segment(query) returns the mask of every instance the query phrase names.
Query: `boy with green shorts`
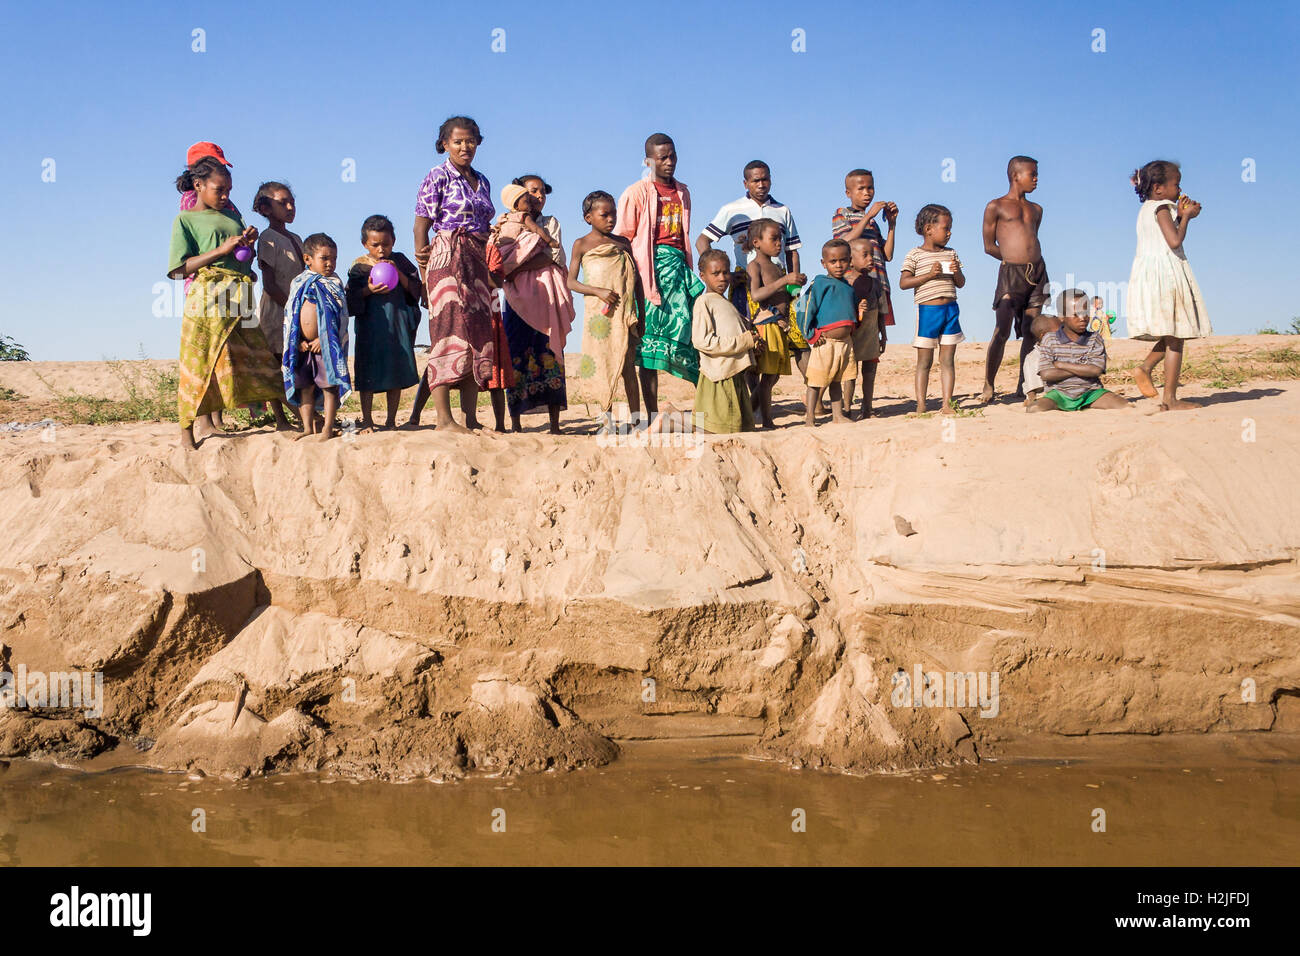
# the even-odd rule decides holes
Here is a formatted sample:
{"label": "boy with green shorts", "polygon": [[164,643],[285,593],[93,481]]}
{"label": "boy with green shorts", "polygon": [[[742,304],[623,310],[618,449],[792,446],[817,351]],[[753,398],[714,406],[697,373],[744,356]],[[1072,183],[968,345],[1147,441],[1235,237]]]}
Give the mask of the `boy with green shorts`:
{"label": "boy with green shorts", "polygon": [[1028,413],[1054,410],[1075,411],[1090,407],[1103,408],[1129,408],[1129,403],[1120,396],[1103,388],[1100,379],[1107,366],[1106,348],[1101,332],[1088,332],[1088,302],[1086,294],[1076,288],[1062,292],[1058,298],[1057,310],[1061,319],[1061,327],[1042,336],[1038,344],[1039,373],[1047,390],[1042,397],[1027,406]]}

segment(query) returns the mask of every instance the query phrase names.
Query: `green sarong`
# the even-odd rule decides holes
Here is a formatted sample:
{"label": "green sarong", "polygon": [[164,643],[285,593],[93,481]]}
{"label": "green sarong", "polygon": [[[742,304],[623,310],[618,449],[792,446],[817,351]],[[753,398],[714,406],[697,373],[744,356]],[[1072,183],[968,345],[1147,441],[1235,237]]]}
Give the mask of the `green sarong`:
{"label": "green sarong", "polygon": [[699,378],[698,354],[692,345],[692,310],[695,299],[705,290],[702,281],[687,268],[684,252],[674,247],[660,244],[655,249],[655,273],[661,304],[657,307],[647,300],[645,308],[645,328],[637,364],[644,368],[667,372],[694,384]]}
{"label": "green sarong", "polygon": [[1089,406],[1106,393],[1105,388],[1091,389],[1076,397],[1070,397],[1055,389],[1047,391],[1044,396],[1055,404],[1059,410],[1068,411],[1080,410]]}

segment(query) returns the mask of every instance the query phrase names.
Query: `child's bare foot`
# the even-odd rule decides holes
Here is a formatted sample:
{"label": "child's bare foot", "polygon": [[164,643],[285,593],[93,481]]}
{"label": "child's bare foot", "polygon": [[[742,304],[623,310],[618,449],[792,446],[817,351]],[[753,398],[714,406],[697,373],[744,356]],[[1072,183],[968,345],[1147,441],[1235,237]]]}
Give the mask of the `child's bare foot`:
{"label": "child's bare foot", "polygon": [[916,405],[915,412],[918,414],[926,414],[926,404],[925,400],[919,400]]}
{"label": "child's bare foot", "polygon": [[957,407],[951,400],[945,403],[941,403],[940,414],[946,416],[956,415]]}
{"label": "child's bare foot", "polygon": [[328,432],[320,431],[308,436],[304,436],[311,440],[320,441],[326,441],[337,437],[338,433],[337,431]]}
{"label": "child's bare foot", "polygon": [[418,421],[413,419],[409,419],[405,422],[396,428],[399,430],[408,431],[413,431],[418,429],[421,427]]}
{"label": "child's bare foot", "polygon": [[447,421],[438,423],[437,427],[437,431],[452,434],[462,434],[466,435],[471,434],[470,428],[457,422],[453,419],[448,419]]}
{"label": "child's bare foot", "polygon": [[812,427],[816,427],[816,413],[814,408],[809,408],[806,412],[804,421],[805,425]]}
{"label": "child's bare foot", "polygon": [[179,440],[180,446],[189,450],[195,450],[197,447],[192,427],[181,429]]}
{"label": "child's bare foot", "polygon": [[1144,397],[1151,398],[1156,398],[1158,393],[1152,382],[1150,374],[1145,368],[1139,366],[1133,370],[1133,378],[1140,392]]}
{"label": "child's bare foot", "polygon": [[665,407],[660,409],[654,416],[647,430],[648,435],[662,433],[670,421],[681,421],[684,417],[680,411],[672,403],[667,403]]}
{"label": "child's bare foot", "polygon": [[1176,399],[1171,402],[1162,403],[1161,409],[1165,411],[1190,410],[1200,407],[1195,403],[1180,399]]}
{"label": "child's bare foot", "polygon": [[832,409],[832,423],[846,423],[850,421],[840,405],[834,405]]}
{"label": "child's bare foot", "polygon": [[981,393],[979,400],[981,404],[988,404],[994,401],[996,394],[994,388],[986,383]]}
{"label": "child's bare foot", "polygon": [[275,430],[278,432],[297,432],[301,430],[288,419],[283,419],[285,420],[276,423]]}

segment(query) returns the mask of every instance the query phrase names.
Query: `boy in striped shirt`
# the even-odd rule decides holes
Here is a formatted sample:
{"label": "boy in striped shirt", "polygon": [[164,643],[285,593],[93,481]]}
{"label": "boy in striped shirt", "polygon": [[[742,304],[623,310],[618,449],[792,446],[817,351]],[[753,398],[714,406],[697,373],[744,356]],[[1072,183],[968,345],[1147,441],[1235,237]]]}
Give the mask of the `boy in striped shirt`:
{"label": "boy in striped shirt", "polygon": [[1101,333],[1088,331],[1088,302],[1086,294],[1076,288],[1060,293],[1057,309],[1062,321],[1060,327],[1043,335],[1035,349],[1039,354],[1039,373],[1047,390],[1043,396],[1027,406],[1028,413],[1056,410],[1075,411],[1090,407],[1105,408],[1130,408],[1129,403],[1120,396],[1103,388],[1099,377],[1105,373],[1107,364],[1106,346]]}

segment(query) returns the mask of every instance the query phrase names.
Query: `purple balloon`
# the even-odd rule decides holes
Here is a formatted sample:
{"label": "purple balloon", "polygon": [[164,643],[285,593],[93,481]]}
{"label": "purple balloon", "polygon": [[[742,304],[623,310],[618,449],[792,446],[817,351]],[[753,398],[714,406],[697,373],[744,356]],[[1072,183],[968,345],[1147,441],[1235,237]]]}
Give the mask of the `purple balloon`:
{"label": "purple balloon", "polygon": [[399,276],[397,268],[390,262],[380,262],[372,267],[370,275],[371,283],[376,286],[387,286],[390,290],[397,287],[399,283]]}
{"label": "purple balloon", "polygon": [[240,246],[235,249],[234,256],[239,262],[247,262],[251,260],[252,256],[252,249],[248,246]]}

